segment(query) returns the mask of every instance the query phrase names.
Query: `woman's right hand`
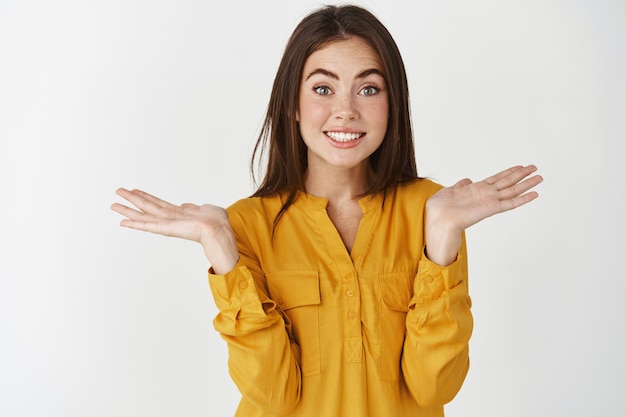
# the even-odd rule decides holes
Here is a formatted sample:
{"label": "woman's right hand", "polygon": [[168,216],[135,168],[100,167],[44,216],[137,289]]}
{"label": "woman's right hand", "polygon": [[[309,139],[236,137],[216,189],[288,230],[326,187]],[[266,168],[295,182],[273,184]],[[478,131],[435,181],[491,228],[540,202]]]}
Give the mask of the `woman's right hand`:
{"label": "woman's right hand", "polygon": [[234,268],[239,258],[235,237],[230,224],[226,210],[221,207],[208,204],[198,205],[187,203],[178,206],[165,201],[140,190],[128,190],[121,188],[115,192],[120,196],[134,205],[137,209],[117,203],[112,204],[111,209],[126,217],[120,222],[121,226],[148,232],[195,241],[201,244],[208,259],[216,274],[225,274]]}

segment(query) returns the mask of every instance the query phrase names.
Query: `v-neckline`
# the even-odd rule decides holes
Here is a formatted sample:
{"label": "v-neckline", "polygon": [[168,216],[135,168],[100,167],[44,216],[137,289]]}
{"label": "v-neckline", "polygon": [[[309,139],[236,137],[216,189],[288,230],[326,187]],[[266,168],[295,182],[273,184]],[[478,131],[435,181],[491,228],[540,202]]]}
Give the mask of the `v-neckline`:
{"label": "v-neckline", "polygon": [[327,210],[328,198],[314,196],[303,192],[300,192],[298,197],[302,198],[307,206],[315,211],[317,220],[321,231],[332,229],[333,233],[324,233],[324,237],[329,254],[338,263],[350,262],[349,263],[353,269],[359,270],[371,241],[375,222],[375,218],[382,204],[382,196],[380,193],[369,196],[365,196],[357,201],[363,213],[360,220],[352,247],[352,251],[348,251],[338,230],[328,214]]}

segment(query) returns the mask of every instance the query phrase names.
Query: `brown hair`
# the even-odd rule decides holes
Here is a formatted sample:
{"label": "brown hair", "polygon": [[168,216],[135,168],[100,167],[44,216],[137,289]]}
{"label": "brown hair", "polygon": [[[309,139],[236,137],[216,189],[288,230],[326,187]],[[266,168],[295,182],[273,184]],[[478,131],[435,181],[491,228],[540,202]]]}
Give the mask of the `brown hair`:
{"label": "brown hair", "polygon": [[386,28],[371,12],[353,5],[339,6],[326,6],[307,15],[296,27],[287,44],[275,78],[266,116],[258,139],[253,152],[251,167],[254,173],[255,160],[261,165],[261,158],[268,149],[267,164],[263,181],[252,196],[267,196],[284,192],[286,196],[282,208],[274,222],[275,226],[284,212],[293,202],[298,191],[305,188],[304,182],[307,165],[307,149],[301,137],[296,117],[302,72],[306,60],[312,53],[331,42],[357,36],[366,41],[380,57],[387,87],[389,103],[389,117],[386,135],[381,145],[370,157],[373,177],[364,195],[382,192],[401,183],[418,178],[416,167],[410,114],[408,86],[404,65],[396,43]]}

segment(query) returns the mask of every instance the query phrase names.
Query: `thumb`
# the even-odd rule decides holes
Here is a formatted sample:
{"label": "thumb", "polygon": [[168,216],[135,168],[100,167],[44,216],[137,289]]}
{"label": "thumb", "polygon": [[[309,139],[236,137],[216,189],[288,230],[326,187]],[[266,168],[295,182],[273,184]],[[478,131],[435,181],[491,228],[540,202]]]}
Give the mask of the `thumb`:
{"label": "thumb", "polygon": [[455,183],[451,188],[460,188],[472,184],[473,182],[472,180],[468,178],[464,178]]}

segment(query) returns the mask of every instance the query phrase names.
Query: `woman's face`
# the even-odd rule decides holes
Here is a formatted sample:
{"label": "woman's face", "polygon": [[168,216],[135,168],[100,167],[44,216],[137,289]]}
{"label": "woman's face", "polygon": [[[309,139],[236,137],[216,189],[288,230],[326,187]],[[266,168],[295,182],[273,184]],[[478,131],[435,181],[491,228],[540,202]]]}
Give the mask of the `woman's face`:
{"label": "woman's face", "polygon": [[382,143],[387,129],[388,115],[388,94],[379,57],[365,41],[358,37],[352,37],[347,40],[335,41],[312,53],[305,62],[299,94],[299,109],[297,116],[301,135],[308,149],[308,162],[309,170],[316,168],[353,168],[363,164],[368,164],[368,158]]}

